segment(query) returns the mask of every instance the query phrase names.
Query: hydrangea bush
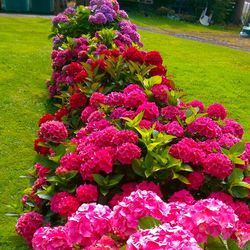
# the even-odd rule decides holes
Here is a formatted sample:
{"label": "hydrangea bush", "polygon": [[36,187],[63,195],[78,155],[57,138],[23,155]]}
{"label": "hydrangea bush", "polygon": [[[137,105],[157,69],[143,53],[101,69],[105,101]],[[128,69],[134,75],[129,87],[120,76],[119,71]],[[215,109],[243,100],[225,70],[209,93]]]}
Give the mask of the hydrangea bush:
{"label": "hydrangea bush", "polygon": [[249,169],[250,153],[250,143],[242,143],[243,129],[239,123],[228,117],[226,109],[218,102],[206,107],[197,99],[187,103],[183,99],[183,93],[169,78],[161,56],[157,51],[144,51],[135,26],[128,19],[126,12],[120,10],[116,0],[91,0],[89,7],[68,8],[61,14],[53,18],[52,34],[54,45],[51,53],[53,73],[47,84],[49,95],[57,109],[55,113],[42,115],[38,123],[38,136],[34,143],[34,149],[44,158],[42,163],[38,162],[28,174],[32,187],[25,190],[22,202],[25,213],[18,219],[16,230],[26,241],[29,246],[36,250],[63,249],[101,249],[214,249],[222,247],[226,249],[241,249],[249,247],[250,233],[250,211],[249,206],[250,173]]}

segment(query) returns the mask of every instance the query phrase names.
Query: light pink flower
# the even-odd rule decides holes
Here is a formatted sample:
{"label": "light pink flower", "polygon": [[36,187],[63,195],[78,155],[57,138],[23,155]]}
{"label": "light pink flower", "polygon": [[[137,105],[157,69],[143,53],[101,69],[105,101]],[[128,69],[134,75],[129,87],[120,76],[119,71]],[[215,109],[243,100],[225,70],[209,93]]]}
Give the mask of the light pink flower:
{"label": "light pink flower", "polygon": [[79,208],[75,214],[68,218],[68,221],[65,226],[68,237],[68,241],[71,246],[78,244],[84,248],[88,246],[101,239],[101,237],[109,232],[111,228],[109,223],[111,211],[109,207],[97,204],[92,203],[90,204],[82,204]]}
{"label": "light pink flower", "polygon": [[175,226],[173,227],[168,224],[164,224],[154,228],[145,230],[141,230],[131,235],[127,241],[127,250],[149,250],[158,249],[179,250],[201,250],[201,248],[191,233],[179,226]]}
{"label": "light pink flower", "polygon": [[65,230],[65,228],[61,226],[52,228],[48,227],[42,227],[37,230],[34,235],[32,242],[32,246],[34,250],[72,250],[72,248],[68,245],[67,240],[67,236]]}

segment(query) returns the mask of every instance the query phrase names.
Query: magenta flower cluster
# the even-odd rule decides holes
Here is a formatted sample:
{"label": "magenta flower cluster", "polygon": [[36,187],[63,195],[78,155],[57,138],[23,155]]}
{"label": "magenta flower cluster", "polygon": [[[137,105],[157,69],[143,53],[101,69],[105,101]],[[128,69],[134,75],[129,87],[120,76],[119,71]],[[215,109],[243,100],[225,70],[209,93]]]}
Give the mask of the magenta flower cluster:
{"label": "magenta flower cluster", "polygon": [[[241,223],[232,208],[219,200],[213,199],[206,199],[198,201],[191,205],[177,202],[173,202],[168,204],[162,201],[154,192],[138,190],[126,197],[112,209],[104,205],[98,205],[94,203],[81,205],[73,215],[69,217],[65,226],[56,227],[52,228],[47,226],[38,228],[41,224],[35,225],[33,213],[27,213],[20,218],[18,223],[26,223],[26,227],[32,227],[33,238],[32,243],[34,249],[72,249],[77,246],[81,248],[91,249],[91,246],[101,246],[106,244],[118,249],[120,243],[116,242],[107,236],[111,233],[123,238],[127,243],[127,249],[201,249],[199,243],[205,243],[208,236],[220,236],[225,240],[231,237],[236,237],[239,245],[243,245],[250,238],[248,233],[249,229],[248,224]],[[151,229],[141,230],[137,230],[139,220],[146,216],[151,216],[158,219],[162,225],[156,226]],[[38,229],[34,232],[35,226]],[[38,222],[41,223],[41,217]]]}

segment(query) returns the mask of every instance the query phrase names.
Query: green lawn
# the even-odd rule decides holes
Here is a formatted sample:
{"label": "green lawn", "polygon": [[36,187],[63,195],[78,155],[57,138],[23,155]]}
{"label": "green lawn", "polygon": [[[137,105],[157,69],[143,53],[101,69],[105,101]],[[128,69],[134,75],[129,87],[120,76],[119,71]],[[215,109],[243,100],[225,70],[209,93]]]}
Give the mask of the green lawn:
{"label": "green lawn", "polygon": [[217,33],[230,33],[232,34],[239,33],[240,28],[236,26],[228,26],[214,25],[206,27],[199,24],[195,24],[186,22],[182,22],[174,20],[169,19],[165,17],[159,16],[154,16],[154,15],[146,17],[144,15],[133,13],[131,13],[130,17],[132,21],[138,25],[146,27],[151,27],[165,29],[173,31],[187,32],[191,32],[210,33],[208,32]]}
{"label": "green lawn", "polygon": [[[33,164],[35,157],[33,150],[33,143],[37,130],[37,120],[48,109],[47,94],[43,81],[49,77],[51,72],[50,57],[51,44],[47,39],[50,29],[49,20],[38,18],[26,18],[0,17],[0,55],[0,86],[1,100],[0,104],[1,112],[0,135],[0,168],[0,196],[2,203],[0,207],[0,249],[9,250],[20,250],[27,249],[20,238],[15,235],[14,227],[15,219],[3,215],[12,210],[6,206],[16,201],[23,189],[27,187],[27,181],[19,178]],[[217,46],[199,43],[141,31],[142,39],[147,50],[160,50],[171,75],[179,87],[183,88],[189,95],[186,99],[198,98],[207,104],[217,101],[225,104],[231,116],[241,122],[245,127],[247,134],[246,139],[250,140],[250,103],[248,95],[250,91],[250,53],[243,52]]]}

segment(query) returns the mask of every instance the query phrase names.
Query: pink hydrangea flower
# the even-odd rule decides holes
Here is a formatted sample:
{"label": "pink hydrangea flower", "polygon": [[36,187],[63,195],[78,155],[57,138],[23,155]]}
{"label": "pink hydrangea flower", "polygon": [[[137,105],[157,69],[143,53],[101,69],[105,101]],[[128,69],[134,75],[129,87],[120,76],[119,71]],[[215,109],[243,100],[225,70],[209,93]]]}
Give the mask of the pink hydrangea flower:
{"label": "pink hydrangea flower", "polygon": [[135,233],[138,225],[139,219],[146,216],[151,216],[162,221],[167,220],[169,209],[166,203],[163,202],[154,192],[142,190],[138,190],[131,193],[130,196],[124,197],[122,201],[117,204],[119,205],[114,206],[111,218],[111,224],[113,228],[114,233],[125,239],[129,237],[133,233]]}
{"label": "pink hydrangea flower", "polygon": [[61,158],[60,162],[60,166],[57,168],[56,173],[62,173],[61,169],[65,170],[62,172],[65,173],[72,171],[78,171],[80,167],[81,161],[78,155],[79,154],[73,153],[68,153],[70,154],[66,154]]}
{"label": "pink hydrangea flower", "polygon": [[221,147],[228,148],[228,149],[232,147],[234,145],[240,142],[241,140],[237,137],[236,137],[233,135],[229,133],[225,133],[227,134],[223,134],[220,138],[218,142]]}
{"label": "pink hydrangea flower", "polygon": [[155,84],[152,88],[151,90],[155,98],[160,100],[164,103],[167,104],[168,99],[168,95],[169,87],[164,84]]}
{"label": "pink hydrangea flower", "polygon": [[139,124],[139,127],[142,128],[150,129],[152,127],[153,123],[153,122],[148,120],[142,119]]}
{"label": "pink hydrangea flower", "polygon": [[229,176],[230,176],[233,170],[233,165],[229,158],[225,155],[220,153],[213,153],[208,155],[206,155],[208,156],[204,159],[203,164],[204,171],[212,176],[216,177],[223,180],[224,179]]}
{"label": "pink hydrangea flower", "polygon": [[117,92],[112,92],[106,96],[105,99],[105,104],[111,107],[119,107],[124,105],[125,101],[125,95],[123,93]]}
{"label": "pink hydrangea flower", "polygon": [[189,174],[188,174],[187,178],[190,183],[188,186],[190,188],[195,190],[199,190],[199,189],[203,184],[205,180],[204,174],[201,172],[193,172]]}
{"label": "pink hydrangea flower", "polygon": [[94,92],[90,98],[90,100],[89,101],[91,106],[98,108],[100,105],[101,104],[105,104],[105,100],[106,96],[103,94],[98,92]]}
{"label": "pink hydrangea flower", "polygon": [[221,201],[227,205],[233,207],[234,202],[232,196],[226,193],[222,192],[214,192],[210,194],[208,198],[212,198],[217,199]]}
{"label": "pink hydrangea flower", "polygon": [[98,191],[96,186],[91,184],[83,184],[85,185],[80,185],[76,190],[76,196],[79,202],[84,203],[93,202],[97,201],[98,197]]}
{"label": "pink hydrangea flower", "polygon": [[134,91],[139,91],[144,92],[143,88],[142,88],[137,84],[131,84],[127,86],[123,91],[124,94],[128,94]]}
{"label": "pink hydrangea flower", "polygon": [[86,247],[85,250],[119,250],[119,249],[115,240],[114,241],[111,237],[103,235],[101,239],[94,243],[90,246]]}
{"label": "pink hydrangea flower", "polygon": [[[113,159],[108,150],[104,149],[100,149],[96,151],[89,151],[90,154],[85,156],[89,158],[89,159],[81,165],[80,170],[81,175],[84,181],[85,180],[93,180],[93,176],[91,175],[99,173],[100,171],[104,171],[106,173],[111,173],[112,171],[113,163]],[[80,155],[82,155],[83,157],[82,151]],[[86,153],[88,152],[87,150]]]}
{"label": "pink hydrangea flower", "polygon": [[115,137],[117,133],[119,133],[117,129],[113,126],[110,126],[96,132],[93,132],[86,138],[85,143],[86,145],[91,144],[96,145],[94,146],[101,147],[114,146],[112,142],[113,138]]}
{"label": "pink hydrangea flower", "polygon": [[40,214],[36,212],[27,212],[29,213],[24,213],[18,220],[16,226],[16,231],[20,236],[24,238],[28,245],[31,245],[32,239],[34,234],[36,230],[42,226],[43,222],[43,216]]}
{"label": "pink hydrangea flower", "polygon": [[65,231],[65,228],[61,226],[52,228],[48,227],[42,227],[37,230],[34,235],[32,242],[32,246],[34,250],[72,250],[72,248],[68,245],[67,240],[67,235]]}
{"label": "pink hydrangea flower", "polygon": [[150,229],[145,230],[141,230],[131,235],[127,241],[127,250],[144,250],[155,249],[190,250],[201,250],[201,248],[191,233],[179,226],[175,226],[173,227],[168,224],[164,224],[157,227]]}
{"label": "pink hydrangea flower", "polygon": [[38,189],[47,184],[47,181],[45,177],[39,177],[39,179],[38,177],[34,183],[33,182],[32,190],[34,193],[37,192]]}
{"label": "pink hydrangea flower", "polygon": [[182,110],[175,106],[167,106],[161,109],[161,115],[166,119],[172,121],[177,120],[177,116],[178,117],[182,119],[185,119],[185,114]]}
{"label": "pink hydrangea flower", "polygon": [[85,123],[86,123],[89,117],[92,113],[96,111],[96,108],[91,106],[88,106],[82,111],[81,116],[81,120]]}
{"label": "pink hydrangea flower", "polygon": [[172,121],[174,122],[169,123],[166,125],[165,126],[166,132],[171,135],[178,136],[176,137],[180,137],[184,136],[184,130],[182,126],[176,121]]}
{"label": "pink hydrangea flower", "polygon": [[110,117],[112,119],[118,119],[122,117],[123,117],[123,115],[127,110],[125,108],[119,107],[120,108],[116,108],[111,112]]}
{"label": "pink hydrangea flower", "polygon": [[218,237],[220,235],[226,240],[231,237],[237,222],[238,222],[238,218],[231,207],[218,200],[214,199],[206,199],[197,201],[194,205],[189,207],[186,211],[179,219],[179,221],[184,228],[192,232],[195,238],[199,243],[206,242],[208,236]]}
{"label": "pink hydrangea flower", "polygon": [[195,203],[195,199],[194,198],[190,193],[188,190],[183,189],[183,190],[178,191],[173,194],[168,200],[168,202],[178,202],[185,203],[189,205],[191,205]]}
{"label": "pink hydrangea flower", "polygon": [[242,139],[244,133],[244,129],[243,128],[239,123],[232,119],[227,119],[225,120],[226,124],[222,129],[223,133],[229,133],[239,138],[240,139]]}
{"label": "pink hydrangea flower", "polygon": [[89,133],[96,132],[104,129],[111,126],[111,124],[108,120],[104,119],[101,120],[93,122],[89,122],[85,128],[88,134]]}
{"label": "pink hydrangea flower", "polygon": [[112,144],[118,146],[123,144],[124,143],[130,143],[137,144],[138,140],[138,137],[136,133],[130,130],[123,130],[121,131],[120,131],[114,134],[113,138],[112,139]]}
{"label": "pink hydrangea flower", "polygon": [[189,101],[188,105],[194,107],[194,108],[198,108],[199,109],[199,113],[203,113],[205,108],[203,103],[201,101],[197,100],[194,100],[190,102]]}
{"label": "pink hydrangea flower", "polygon": [[169,153],[176,158],[181,160],[185,163],[191,163],[195,165],[199,165],[202,163],[205,156],[205,154],[202,149],[200,149],[197,142],[190,138],[184,138],[176,144],[173,144],[170,148]]}
{"label": "pink hydrangea flower", "polygon": [[241,222],[250,223],[250,210],[247,204],[241,201],[239,201],[234,203],[233,208],[235,212],[235,213],[238,217]]}
{"label": "pink hydrangea flower", "polygon": [[221,129],[218,124],[214,122],[211,118],[205,117],[199,117],[193,122],[189,125],[187,129],[190,133],[195,134],[206,137],[206,138],[211,139],[218,138],[221,134]]}
{"label": "pink hydrangea flower", "polygon": [[38,163],[37,162],[34,166],[36,170],[36,174],[37,173],[39,177],[46,177],[49,172],[50,172],[50,169]]}
{"label": "pink hydrangea flower", "polygon": [[161,192],[159,184],[157,184],[153,182],[144,181],[138,184],[134,182],[130,182],[122,185],[121,190],[122,188],[123,193],[114,195],[109,203],[112,207],[118,204],[124,197],[128,196],[133,192],[137,190],[143,190],[155,192],[160,198],[163,198],[163,194]]}
{"label": "pink hydrangea flower", "polygon": [[61,192],[54,194],[50,202],[50,207],[52,211],[61,215],[67,217],[71,215],[78,209],[79,205],[79,203],[76,198],[69,193],[65,192]]}
{"label": "pink hydrangea flower", "polygon": [[155,103],[151,102],[146,102],[142,104],[138,107],[137,112],[138,114],[143,111],[144,111],[144,115],[143,118],[149,120],[154,120],[158,118],[159,116],[159,110]]}
{"label": "pink hydrangea flower", "polygon": [[141,105],[147,101],[147,97],[145,93],[143,91],[139,90],[135,90],[128,93],[125,98],[125,107],[133,109],[133,108],[137,108]]}
{"label": "pink hydrangea flower", "polygon": [[224,120],[226,117],[227,116],[227,112],[223,105],[222,105],[218,103],[213,103],[215,104],[210,105],[207,109],[208,116],[213,119],[217,120],[219,119]]}
{"label": "pink hydrangea flower", "polygon": [[243,248],[248,241],[250,241],[250,224],[242,223],[241,222],[237,223],[237,224],[233,237],[234,235],[234,239],[235,237],[240,248]]}
{"label": "pink hydrangea flower", "polygon": [[236,166],[242,169],[246,169],[248,166],[250,162],[250,144],[248,141],[245,145],[245,151],[240,157],[244,162],[244,164],[240,165],[238,165]]}
{"label": "pink hydrangea flower", "polygon": [[89,116],[87,120],[88,123],[91,122],[99,121],[105,118],[105,113],[99,111],[96,111],[92,112]]}
{"label": "pink hydrangea flower", "polygon": [[82,248],[89,246],[95,242],[101,239],[102,236],[106,234],[111,230],[110,222],[110,217],[111,211],[109,207],[97,204],[92,203],[90,204],[83,204],[80,206],[75,214],[68,218],[68,221],[65,226],[68,237],[68,241],[71,246],[79,244]]}
{"label": "pink hydrangea flower", "polygon": [[202,149],[205,154],[216,153],[217,153],[221,152],[221,148],[218,142],[213,140],[207,140],[203,141],[199,141],[197,142],[198,148]]}
{"label": "pink hydrangea flower", "polygon": [[139,159],[141,156],[141,150],[137,145],[130,143],[125,143],[120,146],[117,147],[115,158],[122,164],[124,165],[128,165],[132,164],[133,160],[135,159]]}
{"label": "pink hydrangea flower", "polygon": [[41,125],[39,129],[39,138],[45,141],[46,142],[60,143],[67,139],[68,135],[67,129],[63,123],[58,121],[48,121],[42,124]]}

